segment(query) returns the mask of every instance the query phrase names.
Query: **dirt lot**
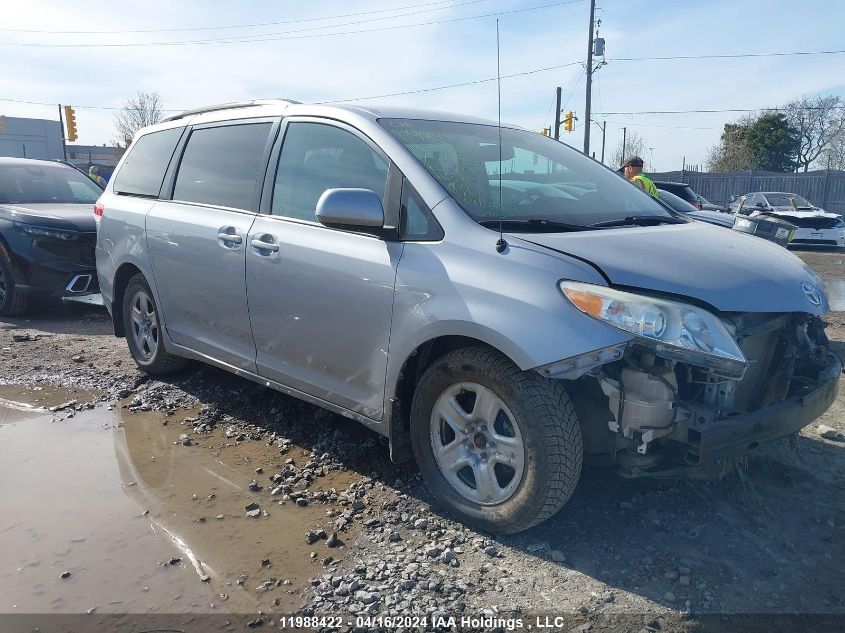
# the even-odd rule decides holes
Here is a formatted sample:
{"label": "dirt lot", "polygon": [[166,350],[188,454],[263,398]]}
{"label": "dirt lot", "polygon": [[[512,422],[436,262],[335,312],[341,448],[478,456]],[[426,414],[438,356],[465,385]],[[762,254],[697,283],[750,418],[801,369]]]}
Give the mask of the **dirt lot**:
{"label": "dirt lot", "polygon": [[[724,614],[746,614],[745,624],[759,623],[765,631],[797,614],[826,614],[826,630],[845,623],[845,442],[819,437],[818,422],[845,433],[845,386],[832,409],[805,430],[792,448],[787,441],[761,448],[745,467],[717,483],[620,479],[612,470],[587,469],[573,498],[557,517],[523,534],[506,537],[478,533],[448,519],[431,505],[413,465],[396,467],[389,462],[386,441],[352,422],[201,364],[160,382],[138,373],[122,339],[113,338],[105,311],[91,307],[47,305],[40,315],[0,322],[0,536],[0,613],[76,613],[247,614],[253,627],[286,613],[406,615],[460,613],[507,619],[549,612],[568,616],[559,630],[696,630]],[[800,254],[827,282],[836,311],[829,315],[828,335],[845,358],[845,255],[824,252]]]}

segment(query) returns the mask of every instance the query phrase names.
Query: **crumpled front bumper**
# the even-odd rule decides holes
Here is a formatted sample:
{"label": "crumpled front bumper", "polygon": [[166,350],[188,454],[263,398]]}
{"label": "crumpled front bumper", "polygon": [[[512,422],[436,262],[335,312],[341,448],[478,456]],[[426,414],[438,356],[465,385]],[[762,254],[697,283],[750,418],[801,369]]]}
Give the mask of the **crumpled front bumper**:
{"label": "crumpled front bumper", "polygon": [[818,418],[833,404],[838,392],[839,377],[843,369],[842,362],[834,353],[828,352],[826,364],[819,374],[818,379],[809,391],[753,412],[689,427],[685,460],[689,465],[698,465],[724,457],[748,454],[761,445],[795,433]]}

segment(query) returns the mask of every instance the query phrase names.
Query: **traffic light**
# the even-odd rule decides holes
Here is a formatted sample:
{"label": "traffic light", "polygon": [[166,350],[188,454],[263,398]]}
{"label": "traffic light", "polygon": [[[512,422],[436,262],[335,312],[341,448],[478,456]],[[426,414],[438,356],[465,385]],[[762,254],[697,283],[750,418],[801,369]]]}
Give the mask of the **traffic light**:
{"label": "traffic light", "polygon": [[564,122],[564,127],[565,131],[569,132],[573,132],[573,126],[575,118],[573,112],[569,111],[566,115]]}
{"label": "traffic light", "polygon": [[541,130],[541,135],[546,136],[550,136],[550,128],[543,128],[542,132]]}
{"label": "traffic light", "polygon": [[76,124],[75,113],[72,106],[66,105],[64,108],[65,120],[67,132],[67,141],[76,141],[78,137]]}

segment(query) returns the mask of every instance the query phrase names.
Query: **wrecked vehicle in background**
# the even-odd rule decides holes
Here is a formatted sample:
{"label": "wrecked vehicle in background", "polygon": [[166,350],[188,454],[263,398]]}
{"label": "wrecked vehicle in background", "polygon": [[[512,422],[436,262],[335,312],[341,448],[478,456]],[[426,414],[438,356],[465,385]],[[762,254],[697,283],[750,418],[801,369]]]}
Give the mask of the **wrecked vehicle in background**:
{"label": "wrecked vehicle in background", "polygon": [[796,228],[790,239],[790,244],[845,248],[845,219],[837,214],[827,212],[813,205],[803,197],[794,193],[774,192],[759,192],[748,194],[739,198],[735,213],[747,216],[766,216],[787,222]]}
{"label": "wrecked vehicle in background", "polygon": [[98,220],[97,267],[105,304],[139,367],[153,375],[182,368],[187,358],[203,361],[349,417],[388,437],[394,461],[415,458],[435,498],[459,518],[498,534],[521,531],[551,516],[567,502],[579,480],[584,454],[609,456],[627,476],[689,474],[801,429],[824,412],[835,398],[841,362],[830,350],[820,317],[829,309],[819,278],[787,250],[749,236],[688,220],[567,145],[533,133],[464,116],[404,109],[262,101],[191,111],[139,132],[94,209]]}

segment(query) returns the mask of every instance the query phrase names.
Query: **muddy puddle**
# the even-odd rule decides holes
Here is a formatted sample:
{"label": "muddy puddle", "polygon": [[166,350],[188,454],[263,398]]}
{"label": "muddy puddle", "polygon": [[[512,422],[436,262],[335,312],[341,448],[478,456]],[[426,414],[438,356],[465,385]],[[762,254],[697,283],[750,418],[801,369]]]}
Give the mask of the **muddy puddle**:
{"label": "muddy puddle", "polygon": [[47,385],[6,385],[0,384],[0,425],[8,420],[39,416],[65,409],[76,403],[87,403],[95,401],[98,395],[96,392],[84,390],[69,390]]}
{"label": "muddy puddle", "polygon": [[[261,441],[235,442],[224,437],[222,428],[185,446],[178,439],[188,428],[181,423],[192,411],[179,411],[168,417],[158,412],[131,412],[119,407],[111,411],[103,404],[68,418],[48,409],[78,397],[66,391],[0,387],[0,496],[4,509],[0,523],[0,613],[216,613],[290,612],[299,608],[310,578],[324,571],[322,560],[327,556],[343,557],[344,548],[328,549],[323,541],[307,546],[304,533],[316,527],[329,527],[328,505],[316,504],[300,507],[271,496],[269,476],[282,470],[287,458],[304,465],[309,455],[295,446],[285,454]],[[334,470],[313,483],[310,490],[346,489],[358,475]],[[256,502],[262,512],[255,518],[246,516],[245,506]],[[253,478],[262,486],[261,492],[248,490]]]}

